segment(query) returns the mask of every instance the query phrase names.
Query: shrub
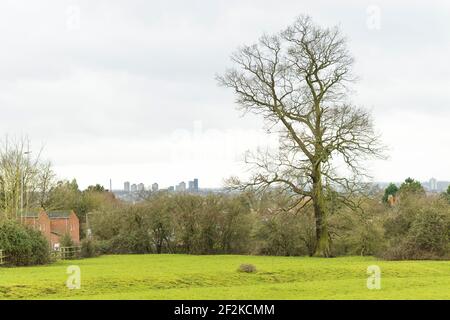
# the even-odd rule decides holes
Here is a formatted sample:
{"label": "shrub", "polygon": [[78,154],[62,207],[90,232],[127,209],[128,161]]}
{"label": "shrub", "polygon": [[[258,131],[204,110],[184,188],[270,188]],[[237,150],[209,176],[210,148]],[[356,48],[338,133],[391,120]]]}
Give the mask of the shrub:
{"label": "shrub", "polygon": [[63,247],[73,247],[75,245],[70,235],[66,233],[66,234],[63,235],[60,240],[60,246]]}
{"label": "shrub", "polygon": [[425,250],[426,249],[435,250],[440,250],[444,244],[448,241],[448,230],[449,232],[448,220],[445,215],[440,213],[435,210],[428,210],[420,215],[418,217],[413,223],[411,229],[411,235],[415,240],[419,246],[423,246]]}
{"label": "shrub", "polygon": [[7,256],[6,260],[8,265],[21,266],[40,264],[44,264],[50,262],[49,246],[48,242],[40,232],[26,227],[14,221],[5,221],[0,224],[0,248],[4,250]]}
{"label": "shrub", "polygon": [[440,213],[432,209],[423,212],[419,215],[416,218],[413,222],[409,231],[407,240],[416,251],[421,252],[428,252],[430,255],[438,257],[445,255],[448,248],[450,224],[447,218],[444,214]]}
{"label": "shrub", "polygon": [[30,228],[26,228],[28,234],[30,238],[32,254],[31,255],[31,263],[29,264],[35,265],[46,264],[50,262],[50,257],[49,244],[47,240],[40,231],[34,230]]}
{"label": "shrub", "polygon": [[332,241],[332,252],[334,256],[353,255],[361,255],[359,256],[373,255],[381,250],[385,243],[383,236],[383,221],[385,218],[386,207],[377,200],[369,199],[365,199],[365,202],[361,204],[361,210],[355,211],[349,208],[344,208],[341,212],[330,217],[329,222],[329,229]]}
{"label": "shrub", "polygon": [[450,249],[449,245],[450,215],[447,207],[443,206],[442,202],[436,201],[435,202],[423,203],[417,207],[412,206],[405,208],[400,208],[399,212],[385,222],[386,237],[390,240],[387,249],[380,255],[386,259],[396,260],[411,259],[441,259],[448,255]]}
{"label": "shrub", "polygon": [[110,239],[109,243],[110,253],[117,254],[145,254],[151,252],[150,245],[147,237],[142,232],[138,231],[131,231],[127,234],[120,234],[111,239]]}
{"label": "shrub", "polygon": [[110,240],[95,240],[97,254],[99,255],[112,253],[112,249],[111,242]]}
{"label": "shrub", "polygon": [[251,264],[241,264],[238,269],[239,272],[249,273],[253,273],[257,272],[257,270],[255,266]]}
{"label": "shrub", "polygon": [[99,252],[97,248],[97,244],[94,240],[90,239],[83,239],[81,242],[81,257],[83,258],[87,258],[94,257],[99,255]]}
{"label": "shrub", "polygon": [[255,248],[255,254],[292,256],[305,255],[311,255],[314,253],[315,241],[315,229],[313,217],[308,211],[303,214],[298,216],[287,213],[283,213],[263,219],[256,225],[254,234],[255,238],[258,242]]}

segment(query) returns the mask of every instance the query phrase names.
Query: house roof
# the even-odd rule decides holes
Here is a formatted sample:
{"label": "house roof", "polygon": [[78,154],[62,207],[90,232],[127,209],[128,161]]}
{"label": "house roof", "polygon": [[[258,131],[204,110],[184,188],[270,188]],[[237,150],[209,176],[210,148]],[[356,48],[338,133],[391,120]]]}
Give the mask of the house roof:
{"label": "house roof", "polygon": [[22,215],[22,217],[29,218],[37,218],[39,213],[37,212],[23,212]]}
{"label": "house roof", "polygon": [[68,219],[71,213],[71,211],[52,211],[47,213],[49,218],[52,219]]}
{"label": "house roof", "polygon": [[[51,219],[68,219],[72,211],[50,211],[52,212],[47,212],[48,217]],[[22,213],[22,217],[27,218],[38,218],[39,216],[39,212],[37,211],[35,212],[24,212]]]}

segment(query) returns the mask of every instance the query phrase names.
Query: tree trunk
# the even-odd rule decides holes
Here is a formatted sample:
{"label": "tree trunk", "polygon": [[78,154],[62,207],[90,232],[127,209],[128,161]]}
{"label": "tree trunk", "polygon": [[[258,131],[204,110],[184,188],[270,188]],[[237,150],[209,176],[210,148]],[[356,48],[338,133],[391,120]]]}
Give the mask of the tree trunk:
{"label": "tree trunk", "polygon": [[327,216],[325,208],[324,198],[322,184],[320,171],[320,167],[313,178],[313,199],[315,219],[316,239],[315,256],[328,257],[331,255],[330,248],[330,241],[327,222]]}
{"label": "tree trunk", "polygon": [[326,214],[319,205],[315,205],[314,207],[316,219],[316,241],[315,256],[330,257],[331,254],[330,249],[330,242],[328,228],[326,218]]}

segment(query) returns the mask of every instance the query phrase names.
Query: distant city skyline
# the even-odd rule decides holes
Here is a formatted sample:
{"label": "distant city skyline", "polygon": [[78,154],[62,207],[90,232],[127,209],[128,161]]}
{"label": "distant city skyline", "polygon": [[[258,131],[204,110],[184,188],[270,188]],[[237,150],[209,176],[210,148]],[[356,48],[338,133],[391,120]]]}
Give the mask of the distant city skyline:
{"label": "distant city skyline", "polygon": [[[192,180],[188,180],[187,185],[185,181],[181,181],[177,184],[173,184],[163,188],[162,189],[157,181],[147,185],[143,182],[135,183],[128,181],[123,182],[122,188],[117,189],[113,187],[111,191],[137,192],[144,191],[150,191],[155,192],[163,189],[167,189],[172,188],[177,191],[182,191],[199,192],[199,178],[195,178]],[[111,179],[110,181],[111,185],[112,183]]]}
{"label": "distant city skyline", "polygon": [[[177,186],[179,187],[181,183],[184,183],[184,190],[199,190],[199,180],[200,179],[196,178],[192,180],[187,179],[179,182],[161,186],[158,182],[148,183],[150,184],[141,183],[132,183],[128,181],[123,182],[122,187],[118,188],[113,188],[113,191],[130,191],[130,186],[135,185],[136,191],[138,191],[138,185],[141,184],[145,185],[145,190],[150,191],[166,190],[170,190],[177,191]],[[433,177],[423,180],[418,179],[411,176],[411,178],[419,181],[425,189],[432,191],[445,191],[450,184],[450,180],[443,180]],[[382,187],[385,187],[391,183],[398,185],[400,185],[409,177],[405,177],[403,180],[393,181],[395,180],[383,181],[372,181],[373,185],[378,185]],[[204,186],[203,189],[219,189],[225,186]]]}
{"label": "distant city skyline", "polygon": [[114,189],[110,190],[114,193],[116,197],[124,201],[131,202],[137,202],[142,200],[148,195],[152,193],[156,193],[161,191],[178,192],[184,193],[185,192],[196,194],[199,193],[203,193],[216,192],[216,189],[207,189],[209,188],[201,189],[199,187],[199,178],[195,178],[187,182],[183,181],[178,183],[164,188],[160,188],[159,182],[155,182],[146,185],[142,182],[137,183],[133,183],[129,181],[124,181],[122,188],[118,189]]}
{"label": "distant city skyline", "polygon": [[[106,175],[101,181],[93,180],[84,180],[80,179],[76,176],[68,176],[64,177],[58,176],[58,179],[67,180],[76,179],[81,189],[84,189],[91,185],[99,184],[108,189],[110,188],[110,182],[112,182],[113,190],[124,190],[124,183],[128,181],[135,181],[136,185],[142,182],[146,188],[151,188],[151,185],[156,182],[161,189],[166,189],[171,186],[176,186],[179,182],[183,181],[187,183],[187,188],[190,178],[180,179],[176,176],[169,173],[165,176],[163,172],[159,174],[160,178],[156,179],[154,174],[146,178],[144,173],[141,175],[137,173],[138,178],[132,179],[113,179]],[[437,183],[444,182],[449,182],[450,178],[435,176],[431,176],[419,177],[412,172],[412,174],[393,179],[379,179],[373,178],[370,182],[377,183],[402,183],[406,178],[410,177],[423,183],[429,183],[431,178],[435,178]],[[220,188],[224,187],[224,180],[230,177],[232,174],[225,176],[216,183],[209,183],[207,178],[205,182],[203,178],[199,178],[202,182],[202,186],[205,188]],[[240,166],[246,166],[243,162]],[[241,178],[246,175],[240,175]]]}

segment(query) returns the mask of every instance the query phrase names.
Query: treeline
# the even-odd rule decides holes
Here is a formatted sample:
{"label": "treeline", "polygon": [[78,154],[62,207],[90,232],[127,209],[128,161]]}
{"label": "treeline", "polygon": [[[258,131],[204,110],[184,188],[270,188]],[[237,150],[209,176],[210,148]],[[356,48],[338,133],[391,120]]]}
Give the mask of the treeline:
{"label": "treeline", "polygon": [[[49,210],[74,210],[80,219],[83,257],[87,257],[105,253],[157,253],[214,254],[250,254],[291,256],[314,255],[316,246],[316,221],[311,203],[296,203],[295,195],[275,189],[261,193],[249,192],[202,195],[161,192],[154,194],[143,194],[143,201],[133,204],[123,202],[99,185],[80,190],[76,181],[56,181],[49,163],[29,156],[27,140],[14,144],[10,141],[0,145],[0,249],[5,250],[12,265],[44,264],[50,260],[48,243],[38,231],[28,229],[20,223],[21,212],[36,211],[42,208]],[[336,192],[327,191],[324,204],[327,214],[327,228],[330,239],[331,256],[352,255],[373,255],[387,259],[445,259],[450,257],[450,188],[442,195],[428,196],[418,181],[407,179],[400,187],[391,184],[384,192],[372,192],[358,198],[336,197]],[[347,203],[341,202],[340,198],[345,198]],[[355,205],[348,206],[348,200]]]}
{"label": "treeline", "polygon": [[250,248],[252,233],[252,226],[255,220],[255,215],[251,212],[250,204],[245,196],[222,196],[218,195],[200,196],[188,194],[180,194],[160,193],[142,202],[133,205],[125,203],[89,213],[89,226],[92,230],[94,238],[101,244],[101,251],[109,253],[177,253],[200,254],[236,253],[248,253]]}
{"label": "treeline", "polygon": [[[316,241],[313,209],[308,205],[297,209],[289,207],[291,195],[275,190],[261,194],[247,193],[198,195],[161,192],[150,196],[142,202],[132,204],[119,201],[104,189],[91,187],[88,191],[75,191],[76,197],[68,197],[69,202],[82,203],[89,199],[87,208],[93,208],[83,216],[81,227],[85,237],[82,241],[82,257],[92,257],[100,254],[167,253],[204,254],[245,254],[291,256],[313,255]],[[357,207],[349,208],[345,204],[330,200],[329,206],[330,214],[329,222],[332,256],[357,255],[372,255],[387,259],[450,259],[450,191],[439,196],[427,196],[422,189],[414,187],[415,182],[405,184],[399,189],[388,188],[389,198],[379,192],[359,199]],[[44,264],[50,262],[48,243],[39,231],[29,229],[13,219],[3,219],[0,223],[0,247],[7,252],[9,265],[23,265]],[[394,196],[396,201],[382,201]],[[89,228],[92,236],[87,237]],[[64,188],[71,184],[64,183]],[[68,238],[61,241],[72,241]]]}
{"label": "treeline", "polygon": [[[100,253],[175,253],[198,254],[252,254],[294,256],[313,255],[315,246],[315,225],[312,208],[307,206],[297,211],[285,209],[290,196],[280,192],[273,191],[260,195],[249,193],[200,196],[201,195],[160,193],[138,204],[116,204],[112,206],[104,206],[88,215],[94,241],[89,241],[90,251]],[[333,256],[350,255],[374,255],[387,259],[443,259],[449,257],[450,221],[450,204],[446,196],[428,196],[414,192],[405,192],[394,206],[381,201],[384,195],[378,194],[360,199],[358,208],[348,208],[344,204],[334,203],[329,225]]]}

